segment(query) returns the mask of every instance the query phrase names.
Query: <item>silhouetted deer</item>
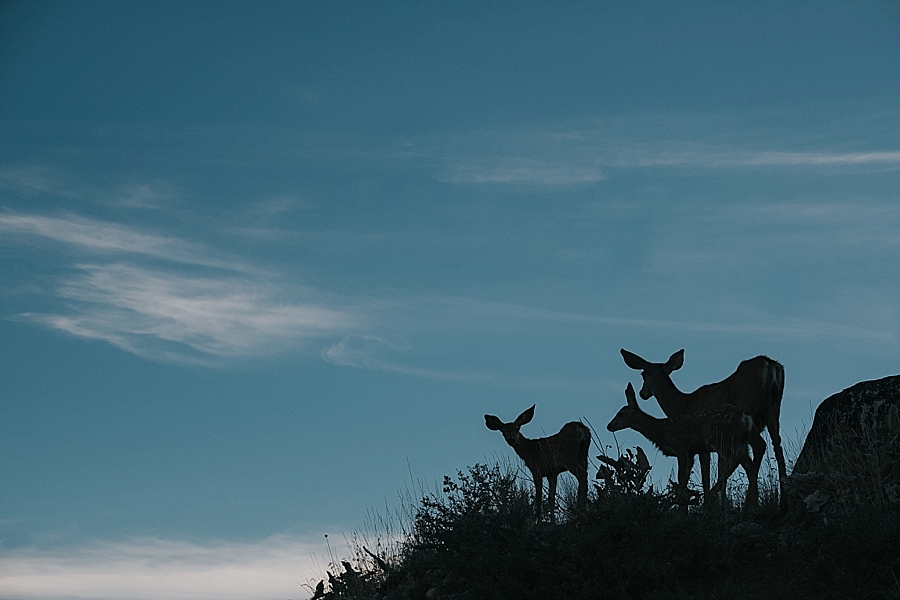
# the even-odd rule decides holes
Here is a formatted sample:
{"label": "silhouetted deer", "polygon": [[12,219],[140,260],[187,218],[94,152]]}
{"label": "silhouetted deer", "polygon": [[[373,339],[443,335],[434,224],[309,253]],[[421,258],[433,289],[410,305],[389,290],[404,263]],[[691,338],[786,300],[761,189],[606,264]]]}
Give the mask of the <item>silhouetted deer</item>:
{"label": "silhouetted deer", "polygon": [[[786,477],[786,469],[780,434],[780,414],[784,385],[784,370],[781,364],[765,356],[759,356],[741,362],[736,371],[723,381],[702,386],[690,394],[681,392],[671,380],[670,374],[684,365],[684,349],[675,353],[664,363],[652,363],[622,348],[621,353],[626,364],[631,368],[642,371],[643,385],[639,394],[645,401],[654,395],[663,411],[670,418],[725,404],[734,405],[753,419],[754,431],[748,440],[753,450],[753,471],[748,473],[749,484],[748,497],[754,505],[758,496],[757,486],[758,474],[766,449],[766,443],[760,434],[767,427],[771,438],[779,474],[779,492],[782,499],[781,486]],[[701,473],[704,493],[709,492],[709,453],[700,453]]]}
{"label": "silhouetted deer", "polygon": [[531,439],[524,437],[519,430],[521,426],[530,422],[534,416],[535,405],[520,414],[512,423],[505,423],[493,415],[485,415],[485,423],[489,429],[501,432],[507,442],[524,462],[532,475],[536,491],[535,506],[537,522],[541,522],[542,488],[542,480],[546,477],[549,485],[548,498],[551,522],[555,522],[555,510],[557,478],[560,473],[568,471],[574,475],[578,481],[578,503],[582,506],[587,500],[587,459],[591,438],[590,430],[581,422],[570,422],[564,425],[558,433],[545,438]]}
{"label": "silhouetted deer", "polygon": [[[627,428],[634,429],[654,444],[664,455],[676,457],[678,462],[678,484],[686,490],[695,455],[703,452],[707,453],[714,452],[718,454],[719,476],[716,484],[704,498],[705,503],[721,492],[724,499],[726,481],[740,463],[748,475],[753,467],[748,451],[748,439],[754,426],[751,418],[733,405],[723,405],[676,417],[660,419],[643,412],[638,405],[633,387],[629,381],[625,393],[627,403],[606,426],[611,433]],[[751,502],[748,489],[747,503]]]}

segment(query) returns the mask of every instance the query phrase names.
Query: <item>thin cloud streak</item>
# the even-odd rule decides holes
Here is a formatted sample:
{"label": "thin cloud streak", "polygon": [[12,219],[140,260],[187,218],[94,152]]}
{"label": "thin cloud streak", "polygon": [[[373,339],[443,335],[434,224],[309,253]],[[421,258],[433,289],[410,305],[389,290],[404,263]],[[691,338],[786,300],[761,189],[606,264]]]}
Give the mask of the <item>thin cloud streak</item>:
{"label": "thin cloud streak", "polygon": [[563,382],[559,380],[516,377],[512,380],[486,371],[452,371],[409,366],[379,358],[377,354],[386,350],[398,350],[397,346],[383,339],[371,336],[349,336],[340,342],[336,343],[321,353],[323,360],[332,364],[354,368],[368,369],[402,374],[420,378],[469,383],[486,384],[516,389],[555,389],[563,386]]}
{"label": "thin cloud streak", "polygon": [[55,170],[45,167],[31,167],[1,166],[0,171],[0,187],[9,189],[28,194],[50,194],[65,197],[80,197],[84,191],[76,191],[73,185],[58,174]]}
{"label": "thin cloud streak", "polygon": [[440,370],[411,367],[379,359],[375,355],[382,349],[399,350],[397,346],[385,340],[372,336],[349,336],[340,342],[336,343],[321,353],[323,360],[335,365],[392,372],[431,379],[436,379],[480,383],[498,383],[498,378],[486,372],[472,373],[463,373]]}
{"label": "thin cloud streak", "polygon": [[851,221],[864,221],[877,226],[887,219],[894,221],[900,220],[900,207],[895,205],[864,203],[816,203],[782,202],[783,203],[764,204],[748,208],[744,207],[725,209],[725,216],[730,216],[728,211],[741,210],[740,218],[747,218],[757,215],[771,215],[787,222],[805,223],[811,220],[838,225]]}
{"label": "thin cloud streak", "polygon": [[732,149],[710,150],[701,152],[692,151],[655,152],[651,150],[645,150],[626,157],[603,162],[612,166],[631,167],[676,166],[691,166],[712,168],[765,167],[806,167],[829,166],[891,165],[900,167],[900,151],[879,152],[838,153],[820,152],[792,152],[776,151],[746,152]]}
{"label": "thin cloud streak", "polygon": [[[484,332],[492,329],[511,330],[518,329],[525,320],[529,327],[535,324],[546,324],[583,327],[588,326],[719,335],[806,339],[849,339],[893,345],[897,342],[896,332],[799,319],[772,319],[766,323],[726,323],[711,321],[678,321],[604,316],[563,312],[464,298],[429,298],[405,303],[397,302],[380,307],[380,318],[371,326],[396,330],[391,324],[403,321],[402,328],[415,337],[428,331],[469,329]],[[526,387],[556,388],[564,383],[545,379],[512,380],[488,371],[452,371],[408,365],[404,359],[415,354],[415,347],[398,345],[378,336],[351,334],[321,352],[322,359],[338,366],[385,371],[430,379],[486,384],[509,388]]]}
{"label": "thin cloud streak", "polygon": [[161,210],[168,195],[149,185],[145,184],[133,184],[124,188],[115,203],[121,206],[138,209],[153,210]]}
{"label": "thin cloud streak", "polygon": [[524,306],[482,301],[463,298],[442,298],[429,301],[444,306],[443,313],[447,314],[447,308],[453,308],[459,323],[464,322],[481,329],[492,323],[516,320],[541,321],[553,323],[586,324],[661,330],[754,335],[772,335],[798,337],[828,337],[878,341],[892,344],[897,340],[894,332],[797,319],[772,319],[771,324],[748,323],[738,324],[698,321],[671,321],[667,320],[601,316],[540,309]]}
{"label": "thin cloud streak", "polygon": [[[759,152],[748,152],[727,148],[702,151],[661,151],[651,146],[636,149],[628,144],[622,148],[610,147],[607,142],[599,142],[596,147],[587,146],[571,150],[573,158],[569,163],[553,163],[535,159],[512,159],[503,155],[455,165],[437,175],[438,180],[447,183],[461,185],[493,184],[528,185],[539,187],[562,187],[597,183],[608,178],[600,166],[616,168],[688,167],[710,169],[851,167],[876,166],[900,169],[900,152],[870,152],[848,153],[763,151]],[[580,166],[576,163],[585,163],[589,160],[595,164]],[[534,153],[539,156],[541,152],[538,148]]]}
{"label": "thin cloud streak", "polygon": [[88,219],[72,216],[65,218],[34,215],[10,214],[0,214],[0,231],[12,235],[36,237],[68,245],[82,251],[141,255],[149,258],[162,259],[193,265],[223,268],[231,270],[247,270],[236,263],[208,258],[208,253],[202,246],[171,237],[145,234],[115,223]]}
{"label": "thin cloud streak", "polygon": [[490,162],[462,164],[451,169],[445,174],[438,177],[440,181],[456,184],[529,184],[549,187],[596,183],[606,178],[603,172],[595,166],[582,166],[565,163],[556,163],[527,159],[499,159],[494,165]]}
{"label": "thin cloud streak", "polygon": [[82,274],[63,283],[57,293],[70,303],[70,314],[22,314],[19,318],[82,337],[104,340],[127,351],[150,358],[195,362],[201,357],[225,357],[262,355],[291,346],[308,339],[347,330],[359,325],[357,318],[346,311],[329,308],[312,301],[300,302],[286,298],[287,290],[263,285],[256,281],[237,278],[207,278],[169,273],[126,264],[80,265]]}
{"label": "thin cloud streak", "polygon": [[732,239],[742,233],[736,224],[740,224],[746,231],[751,224],[758,226],[754,234],[761,244],[782,252],[787,246],[795,256],[802,249],[812,252],[827,252],[829,248],[856,246],[876,257],[878,252],[893,252],[894,247],[900,244],[900,207],[892,204],[877,203],[862,200],[852,203],[789,202],[770,204],[727,206],[707,209],[706,223],[714,223],[722,235]]}
{"label": "thin cloud streak", "polygon": [[[123,350],[153,360],[213,366],[222,358],[262,356],[297,348],[312,338],[343,333],[361,325],[362,319],[333,298],[326,302],[322,294],[282,282],[260,269],[221,259],[204,246],[173,237],[141,233],[121,224],[73,216],[61,217],[0,213],[0,233],[11,234],[7,243],[36,238],[64,244],[77,256],[108,257],[117,262],[73,265],[77,273],[56,283],[54,295],[66,305],[56,310],[21,313],[14,318],[88,339],[103,340]],[[139,259],[142,264],[133,264],[132,258]]]}
{"label": "thin cloud streak", "polygon": [[889,152],[826,153],[782,152],[763,152],[745,159],[737,159],[737,164],[758,165],[810,166],[827,165],[858,165],[880,163],[900,164],[900,151],[893,151]]}
{"label": "thin cloud streak", "polygon": [[[724,124],[712,121],[657,117],[649,119],[656,126],[648,128],[646,118],[609,122],[552,126],[536,126],[529,130],[471,132],[445,141],[444,148],[435,153],[443,156],[444,169],[436,178],[447,183],[460,184],[514,184],[551,187],[593,183],[606,179],[605,168],[655,168],[659,167],[717,169],[780,168],[900,168],[900,150],[887,149],[856,151],[842,151],[831,149],[794,151],[782,149],[806,143],[805,139],[786,139],[775,132],[770,137],[781,138],[769,148],[750,148],[744,143],[739,124],[732,124],[738,131],[731,141],[723,141],[718,134]],[[660,131],[671,131],[669,139],[658,137]],[[709,139],[703,132],[716,134],[719,139]]]}
{"label": "thin cloud streak", "polygon": [[287,536],[274,536],[258,542],[204,545],[147,538],[124,542],[97,542],[80,547],[51,550],[22,549],[0,554],[0,594],[5,598],[44,600],[67,599],[103,600],[279,600],[309,596],[309,590],[300,586],[322,576],[316,556],[327,556],[325,543]]}

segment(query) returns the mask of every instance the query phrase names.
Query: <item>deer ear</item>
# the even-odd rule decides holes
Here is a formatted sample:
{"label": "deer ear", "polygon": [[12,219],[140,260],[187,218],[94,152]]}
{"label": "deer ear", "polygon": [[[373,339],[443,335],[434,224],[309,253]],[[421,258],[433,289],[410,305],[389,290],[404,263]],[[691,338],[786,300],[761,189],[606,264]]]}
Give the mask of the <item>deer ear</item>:
{"label": "deer ear", "polygon": [[684,362],[684,348],[675,353],[669,358],[665,364],[665,366],[669,374],[674,371],[679,369],[683,366]]}
{"label": "deer ear", "polygon": [[521,426],[530,422],[533,418],[535,409],[535,404],[531,407],[519,415],[514,422],[516,425]]}
{"label": "deer ear", "polygon": [[632,382],[628,382],[625,392],[627,402],[628,406],[637,407],[637,402],[634,389],[631,383]]}
{"label": "deer ear", "polygon": [[641,446],[636,446],[637,452],[637,464],[639,468],[643,471],[649,471],[651,468],[651,466],[648,459]]}
{"label": "deer ear", "polygon": [[620,349],[620,352],[627,366],[636,370],[645,370],[649,362],[635,354],[624,349]]}
{"label": "deer ear", "polygon": [[500,429],[502,425],[502,421],[497,417],[493,415],[487,415],[487,413],[484,417],[487,428],[495,431]]}

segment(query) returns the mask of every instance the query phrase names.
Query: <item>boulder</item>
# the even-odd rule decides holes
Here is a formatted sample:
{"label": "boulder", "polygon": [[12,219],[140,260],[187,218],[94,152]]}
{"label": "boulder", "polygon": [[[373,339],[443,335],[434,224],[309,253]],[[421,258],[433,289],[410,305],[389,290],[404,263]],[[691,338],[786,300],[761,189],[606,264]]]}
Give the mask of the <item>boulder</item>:
{"label": "boulder", "polygon": [[786,485],[788,495],[801,500],[810,512],[819,512],[840,505],[846,506],[862,503],[881,506],[900,507],[900,375],[859,383],[828,398],[817,408],[812,426]]}

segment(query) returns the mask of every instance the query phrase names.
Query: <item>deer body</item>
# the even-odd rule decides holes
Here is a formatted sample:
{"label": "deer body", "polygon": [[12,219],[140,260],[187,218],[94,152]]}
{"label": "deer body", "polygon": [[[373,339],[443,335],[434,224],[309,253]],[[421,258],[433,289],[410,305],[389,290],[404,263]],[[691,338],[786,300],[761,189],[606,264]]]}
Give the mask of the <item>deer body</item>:
{"label": "deer body", "polygon": [[555,507],[558,474],[568,471],[574,475],[578,481],[578,501],[581,506],[587,501],[587,458],[591,437],[590,430],[581,422],[569,422],[557,433],[548,437],[536,439],[528,439],[520,433],[519,428],[533,419],[535,405],[520,414],[512,423],[505,423],[493,415],[485,415],[486,426],[492,430],[501,431],[506,441],[523,461],[531,473],[536,490],[535,507],[537,521],[541,522],[543,486],[543,479],[548,478],[548,499],[551,522],[555,522]]}
{"label": "deer body", "polygon": [[[721,405],[684,415],[662,419],[651,416],[639,408],[631,382],[625,390],[627,403],[608,424],[607,429],[612,432],[630,428],[640,433],[655,445],[664,455],[676,457],[678,462],[678,484],[687,489],[695,454],[716,452],[719,456],[719,477],[711,492],[705,495],[704,501],[715,497],[721,492],[724,497],[726,481],[740,463],[749,476],[753,466],[747,448],[749,438],[754,427],[752,418],[733,405]],[[751,502],[748,489],[747,502]]]}
{"label": "deer body", "polygon": [[[652,363],[622,348],[621,353],[628,367],[642,371],[643,383],[640,393],[642,399],[656,398],[663,412],[669,417],[676,417],[723,405],[733,405],[752,418],[754,426],[748,441],[753,449],[753,469],[747,473],[749,481],[748,496],[754,504],[758,495],[758,474],[767,446],[761,435],[762,429],[768,429],[779,471],[779,483],[786,478],[786,467],[780,435],[780,412],[784,386],[784,370],[781,364],[765,356],[759,356],[741,362],[735,372],[721,382],[705,385],[690,393],[685,393],[678,389],[669,375],[683,365],[684,349],[675,353],[664,363]],[[709,492],[709,452],[700,452],[700,461],[704,493]]]}

